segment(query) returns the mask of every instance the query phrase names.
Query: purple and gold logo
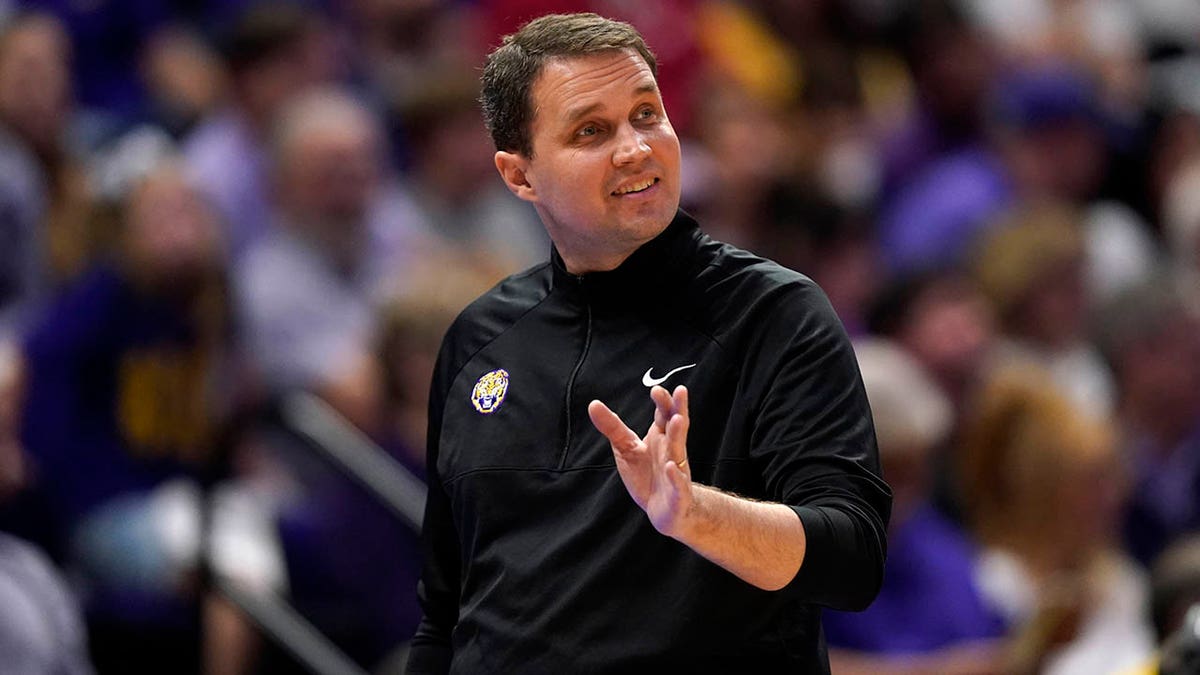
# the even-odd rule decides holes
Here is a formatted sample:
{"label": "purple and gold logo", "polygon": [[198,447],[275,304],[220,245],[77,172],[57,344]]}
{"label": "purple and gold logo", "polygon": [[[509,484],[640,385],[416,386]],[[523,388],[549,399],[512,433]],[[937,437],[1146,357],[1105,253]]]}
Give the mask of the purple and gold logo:
{"label": "purple and gold logo", "polygon": [[487,373],[480,377],[472,391],[471,400],[476,410],[482,414],[490,414],[496,411],[504,401],[509,383],[509,373],[503,369],[498,369]]}

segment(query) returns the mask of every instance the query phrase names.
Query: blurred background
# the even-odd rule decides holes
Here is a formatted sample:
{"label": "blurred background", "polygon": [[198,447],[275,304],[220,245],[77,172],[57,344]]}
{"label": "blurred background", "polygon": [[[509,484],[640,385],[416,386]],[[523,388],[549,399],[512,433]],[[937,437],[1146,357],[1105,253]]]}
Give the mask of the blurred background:
{"label": "blurred background", "polygon": [[634,23],[657,53],[667,109],[684,145],[684,203],[709,233],[806,273],[824,288],[856,343],[895,502],[884,591],[865,614],[826,613],[825,629],[837,673],[1199,673],[1200,533],[1200,5],[1193,0],[364,0],[256,3],[245,0],[0,0],[0,669],[7,673],[399,673],[417,619],[415,505],[420,505],[427,388],[440,337],[460,308],[501,278],[547,258],[550,245],[532,209],[503,189],[476,103],[481,60],[503,35],[543,12],[589,10]]}

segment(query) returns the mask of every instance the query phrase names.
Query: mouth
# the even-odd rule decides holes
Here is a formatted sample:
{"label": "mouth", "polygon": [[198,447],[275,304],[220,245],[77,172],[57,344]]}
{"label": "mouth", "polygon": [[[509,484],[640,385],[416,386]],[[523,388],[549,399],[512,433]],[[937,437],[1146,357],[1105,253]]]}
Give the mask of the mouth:
{"label": "mouth", "polygon": [[610,194],[617,197],[642,193],[652,188],[660,182],[660,178],[654,177],[627,184],[620,187]]}

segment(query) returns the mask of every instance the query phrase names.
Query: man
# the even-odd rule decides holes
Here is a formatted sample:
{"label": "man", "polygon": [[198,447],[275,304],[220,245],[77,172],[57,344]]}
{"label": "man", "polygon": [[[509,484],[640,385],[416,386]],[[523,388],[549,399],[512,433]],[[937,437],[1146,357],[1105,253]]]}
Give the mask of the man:
{"label": "man", "polygon": [[93,658],[97,671],[130,673],[195,672],[201,648],[200,601],[191,582],[195,569],[191,555],[172,555],[188,537],[180,528],[159,523],[188,522],[189,507],[177,508],[215,461],[213,438],[225,408],[208,386],[225,376],[224,319],[219,298],[222,272],[216,222],[178,164],[165,160],[132,182],[120,205],[117,257],[94,263],[49,306],[24,341],[28,377],[21,410],[21,434],[48,506],[55,545],[61,547],[83,587]]}
{"label": "man", "polygon": [[61,22],[48,14],[34,13],[16,15],[0,29],[0,240],[6,243],[0,251],[0,330],[23,332],[38,320],[59,284],[76,276],[91,252],[90,232],[84,225],[89,196],[79,162],[71,153],[66,140],[72,130],[71,43]]}
{"label": "man", "polygon": [[491,144],[486,130],[479,123],[478,81],[474,69],[450,70],[443,68],[426,73],[421,87],[405,103],[399,114],[412,152],[412,158],[399,189],[410,209],[414,228],[427,241],[426,246],[433,251],[444,248],[461,256],[470,255],[479,259],[475,267],[498,270],[497,279],[543,261],[550,242],[535,212],[512,195],[497,178],[487,148]]}
{"label": "man", "polygon": [[[89,675],[94,671],[88,660],[87,637],[79,604],[62,575],[39,549],[0,530],[0,628],[0,661],[8,672],[36,674]],[[0,332],[0,506],[17,495],[24,487],[30,476],[19,437],[19,421],[24,375],[23,359],[15,343]]]}
{"label": "man", "polygon": [[390,287],[403,247],[390,238],[396,224],[384,198],[384,165],[378,149],[381,130],[377,119],[359,102],[338,89],[318,89],[298,96],[283,109],[274,129],[272,155],[275,218],[273,228],[248,249],[235,277],[235,295],[244,331],[245,346],[268,389],[275,392],[298,388],[316,391],[359,425],[370,426],[375,410],[375,378],[371,341],[376,328],[373,307]]}
{"label": "man", "polygon": [[498,151],[495,164],[509,189],[536,208],[555,246],[551,261],[503,282],[463,312],[446,336],[433,379],[429,433],[429,493],[424,536],[427,559],[420,590],[425,616],[413,644],[409,672],[503,673],[688,672],[829,672],[817,605],[861,610],[881,584],[890,493],[881,479],[869,411],[850,345],[823,295],[806,277],[706,237],[679,207],[680,149],[660,99],[653,56],[633,27],[588,14],[545,16],[528,24],[492,52],[483,74],[483,106]]}
{"label": "man", "polygon": [[330,82],[334,75],[328,52],[329,38],[319,13],[298,2],[258,2],[250,5],[232,24],[222,43],[223,58],[230,77],[229,105],[198,125],[183,142],[188,168],[194,173],[205,196],[213,203],[224,227],[223,237],[235,263],[257,242],[272,230],[273,211],[270,196],[270,135],[278,117],[296,95]]}

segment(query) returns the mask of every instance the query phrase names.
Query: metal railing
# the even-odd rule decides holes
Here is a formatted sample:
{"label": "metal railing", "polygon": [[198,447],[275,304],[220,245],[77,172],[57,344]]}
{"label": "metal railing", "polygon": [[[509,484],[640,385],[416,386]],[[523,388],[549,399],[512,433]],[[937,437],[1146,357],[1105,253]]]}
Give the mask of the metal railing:
{"label": "metal railing", "polygon": [[[427,490],[424,482],[371,440],[350,422],[320,398],[308,393],[298,392],[283,396],[267,419],[270,425],[296,438],[361,485],[367,493],[389,508],[399,519],[415,531],[420,532]],[[266,635],[304,666],[316,675],[368,675],[355,662],[281,597],[269,592],[252,591],[229,578],[213,575],[212,587],[232,603]]]}
{"label": "metal railing", "polygon": [[302,438],[348,475],[364,486],[370,494],[392,509],[395,514],[415,531],[420,532],[427,490],[424,482],[415,476],[324,401],[310,393],[293,393],[284,397],[279,403],[279,419],[284,429]]}

